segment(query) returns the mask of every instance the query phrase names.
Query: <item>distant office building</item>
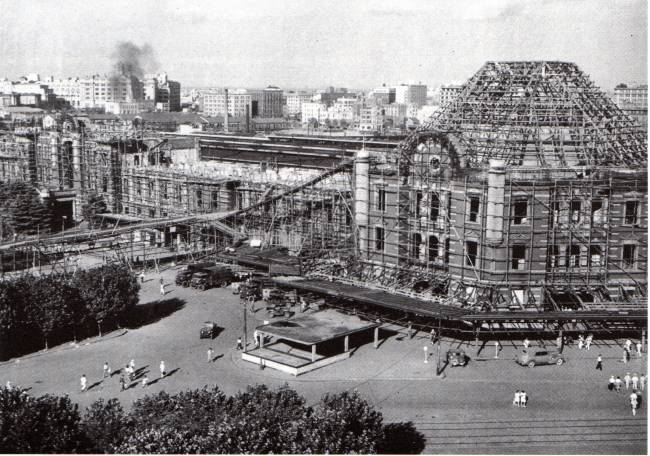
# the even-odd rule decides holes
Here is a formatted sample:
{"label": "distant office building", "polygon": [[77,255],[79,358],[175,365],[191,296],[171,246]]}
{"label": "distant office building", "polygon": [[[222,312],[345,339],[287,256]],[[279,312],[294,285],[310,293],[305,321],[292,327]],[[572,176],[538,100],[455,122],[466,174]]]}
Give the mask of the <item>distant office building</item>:
{"label": "distant office building", "polygon": [[317,93],[314,98],[314,101],[318,101],[324,104],[329,107],[340,98],[347,97],[356,97],[356,94],[350,92],[345,88],[338,88],[330,87],[325,90],[322,90]]}
{"label": "distant office building", "polygon": [[383,107],[372,106],[368,107],[363,107],[360,109],[359,124],[359,131],[364,132],[381,132],[383,128],[383,123],[385,119],[385,110]]}
{"label": "distant office building", "polygon": [[444,106],[457,96],[462,91],[463,87],[462,85],[442,85],[440,88],[440,106]]}
{"label": "distant office building", "polygon": [[131,102],[143,99],[143,85],[137,77],[117,76],[108,77],[96,75],[91,77],[79,80],[80,90],[79,99],[79,107],[86,108],[102,107],[108,102]]}
{"label": "distant office building", "polygon": [[328,117],[328,110],[326,105],[322,103],[314,102],[307,102],[302,104],[302,108],[301,121],[303,125],[306,125],[313,119],[317,121],[320,124],[324,123]]}
{"label": "distant office building", "polygon": [[283,93],[280,88],[273,86],[269,86],[262,90],[262,100],[261,113],[260,117],[267,118],[281,118],[283,114],[282,103],[282,97]]}
{"label": "distant office building", "polygon": [[[31,81],[24,77],[15,82],[4,79],[0,81],[0,94],[9,95],[14,97],[5,97],[5,100],[9,100],[15,106],[50,107],[54,104],[56,98],[51,88],[47,85],[39,81]],[[33,77],[38,75],[30,75]]]}
{"label": "distant office building", "polygon": [[[226,111],[226,94],[221,90],[220,92],[210,92],[204,93],[200,99],[200,104],[202,112],[208,116],[222,116]],[[229,91],[228,96],[228,112],[231,116],[244,118],[252,112],[252,98],[250,94],[236,91]]]}
{"label": "distant office building", "polygon": [[350,98],[342,97],[337,100],[332,106],[327,109],[327,117],[332,121],[339,121],[343,120],[351,124],[355,119],[357,100],[354,98]]}
{"label": "distant office building", "polygon": [[180,94],[181,90],[180,83],[169,79],[166,73],[154,75],[145,75],[143,87],[143,91],[144,99],[154,101],[156,105],[157,110],[165,112],[176,112],[181,110]]}
{"label": "distant office building", "polygon": [[81,87],[79,78],[55,79],[53,77],[49,77],[43,82],[50,87],[56,97],[65,101],[72,107],[79,108],[81,104]]}
{"label": "distant office building", "polygon": [[400,103],[417,105],[419,107],[426,104],[427,92],[427,86],[420,84],[401,84],[395,88],[395,102]]}
{"label": "distant office building", "polygon": [[136,101],[110,102],[106,102],[104,106],[106,113],[111,113],[116,115],[149,113],[156,110],[156,103],[152,100],[138,100]]}
{"label": "distant office building", "polygon": [[648,106],[648,85],[641,85],[629,86],[625,84],[619,84],[614,91],[614,101],[620,106],[625,103],[633,104],[639,106]]}
{"label": "distant office building", "polygon": [[386,87],[384,84],[382,87],[376,88],[369,94],[369,98],[373,99],[376,103],[387,105],[396,102],[396,87]]}

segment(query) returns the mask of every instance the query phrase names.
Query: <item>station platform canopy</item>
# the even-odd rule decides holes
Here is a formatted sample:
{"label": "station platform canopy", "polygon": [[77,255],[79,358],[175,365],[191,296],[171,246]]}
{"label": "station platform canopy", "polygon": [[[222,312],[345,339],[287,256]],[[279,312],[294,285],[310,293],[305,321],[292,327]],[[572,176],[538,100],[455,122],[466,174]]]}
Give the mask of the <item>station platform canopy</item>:
{"label": "station platform canopy", "polygon": [[339,282],[313,278],[299,278],[277,277],[273,281],[278,285],[305,291],[313,292],[337,298],[345,299],[385,308],[407,312],[428,317],[451,319],[460,319],[470,312],[464,309],[436,302],[403,295],[394,294],[386,291],[368,288]]}
{"label": "station platform canopy", "polygon": [[314,345],[377,327],[379,323],[367,321],[355,316],[346,315],[330,309],[328,309],[290,319],[273,322],[256,328],[258,332],[303,345]]}

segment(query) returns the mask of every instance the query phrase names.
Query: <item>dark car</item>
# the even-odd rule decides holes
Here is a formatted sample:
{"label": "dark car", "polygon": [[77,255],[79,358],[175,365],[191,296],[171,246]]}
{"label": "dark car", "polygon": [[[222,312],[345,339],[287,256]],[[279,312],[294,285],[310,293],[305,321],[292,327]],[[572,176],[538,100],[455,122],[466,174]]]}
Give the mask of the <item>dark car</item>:
{"label": "dark car", "polygon": [[446,356],[448,364],[453,367],[460,366],[465,366],[469,359],[464,350],[460,349],[451,349],[447,351]]}
{"label": "dark car", "polygon": [[200,339],[202,339],[206,338],[213,339],[216,335],[216,325],[215,323],[210,321],[206,321],[200,331]]}
{"label": "dark car", "polygon": [[565,362],[563,355],[554,350],[538,349],[530,349],[525,351],[517,357],[516,362],[523,366],[527,366],[531,368],[537,365],[545,365],[554,364],[561,365]]}

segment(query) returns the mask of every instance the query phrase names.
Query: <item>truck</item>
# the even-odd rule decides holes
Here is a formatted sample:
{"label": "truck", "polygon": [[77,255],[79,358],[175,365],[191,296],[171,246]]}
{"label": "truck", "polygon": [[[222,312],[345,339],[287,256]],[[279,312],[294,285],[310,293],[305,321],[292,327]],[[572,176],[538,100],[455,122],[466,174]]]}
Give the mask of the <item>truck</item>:
{"label": "truck", "polygon": [[203,268],[198,271],[193,273],[190,285],[192,288],[204,290],[215,287],[228,287],[235,279],[235,275],[230,269],[224,266],[210,266],[212,267]]}
{"label": "truck", "polygon": [[185,266],[180,270],[177,273],[175,280],[175,284],[179,286],[186,287],[190,286],[191,279],[193,274],[201,269],[209,267],[214,266],[214,262],[200,262],[196,263],[192,263]]}

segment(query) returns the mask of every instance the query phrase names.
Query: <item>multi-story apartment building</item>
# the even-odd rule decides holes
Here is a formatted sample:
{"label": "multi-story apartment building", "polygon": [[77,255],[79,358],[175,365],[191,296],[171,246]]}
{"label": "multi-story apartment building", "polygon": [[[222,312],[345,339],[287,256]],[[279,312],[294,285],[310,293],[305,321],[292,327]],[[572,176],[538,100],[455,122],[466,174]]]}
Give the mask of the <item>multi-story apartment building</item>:
{"label": "multi-story apartment building", "polygon": [[170,80],[165,72],[157,75],[145,75],[144,82],[144,98],[155,102],[157,110],[165,112],[175,112],[181,110],[180,97],[181,88],[179,82]]}
{"label": "multi-story apartment building", "polygon": [[309,93],[294,92],[290,92],[285,94],[286,100],[286,114],[291,116],[298,115],[302,113],[302,104],[307,103],[311,101],[313,95]]}
{"label": "multi-story apartment building", "polygon": [[395,89],[395,102],[400,103],[416,105],[420,107],[426,104],[427,94],[427,86],[422,84],[400,84]]}
{"label": "multi-story apartment building", "polygon": [[81,107],[81,87],[79,78],[56,79],[52,77],[45,79],[44,83],[48,85],[56,97],[65,100],[72,108],[77,108]]}
{"label": "multi-story apartment building", "polygon": [[274,86],[269,86],[263,90],[262,93],[261,117],[268,118],[278,118],[283,116],[283,109],[282,98],[283,94],[282,89]]}
{"label": "multi-story apartment building", "polygon": [[639,106],[648,106],[648,85],[633,85],[619,84],[614,90],[614,101],[620,106],[624,104],[631,104]]}
{"label": "multi-story apartment building", "polygon": [[313,118],[320,124],[324,123],[328,117],[328,110],[326,105],[322,103],[314,102],[307,102],[302,104],[302,116],[301,121],[303,125],[307,125]]}
{"label": "multi-story apartment building", "polygon": [[[242,90],[228,90],[228,112],[231,116],[244,118],[251,115],[252,109],[252,99],[251,95]],[[200,99],[200,104],[202,112],[208,116],[222,116],[226,111],[226,95],[224,91],[218,92],[204,92]]]}
{"label": "multi-story apartment building", "polygon": [[359,117],[359,126],[358,128],[360,132],[382,132],[385,118],[385,112],[383,107],[373,106],[361,107]]}
{"label": "multi-story apartment building", "polygon": [[459,95],[462,90],[463,86],[461,85],[442,85],[440,88],[440,106],[444,106],[452,100]]}
{"label": "multi-story apartment building", "polygon": [[383,85],[382,87],[376,88],[372,90],[368,97],[378,103],[386,105],[396,102],[396,88]]}
{"label": "multi-story apartment building", "polygon": [[79,98],[79,106],[83,108],[91,108],[104,106],[106,102],[131,102],[143,99],[143,85],[136,77],[118,76],[101,76],[95,75],[90,77],[79,80],[80,91]]}

